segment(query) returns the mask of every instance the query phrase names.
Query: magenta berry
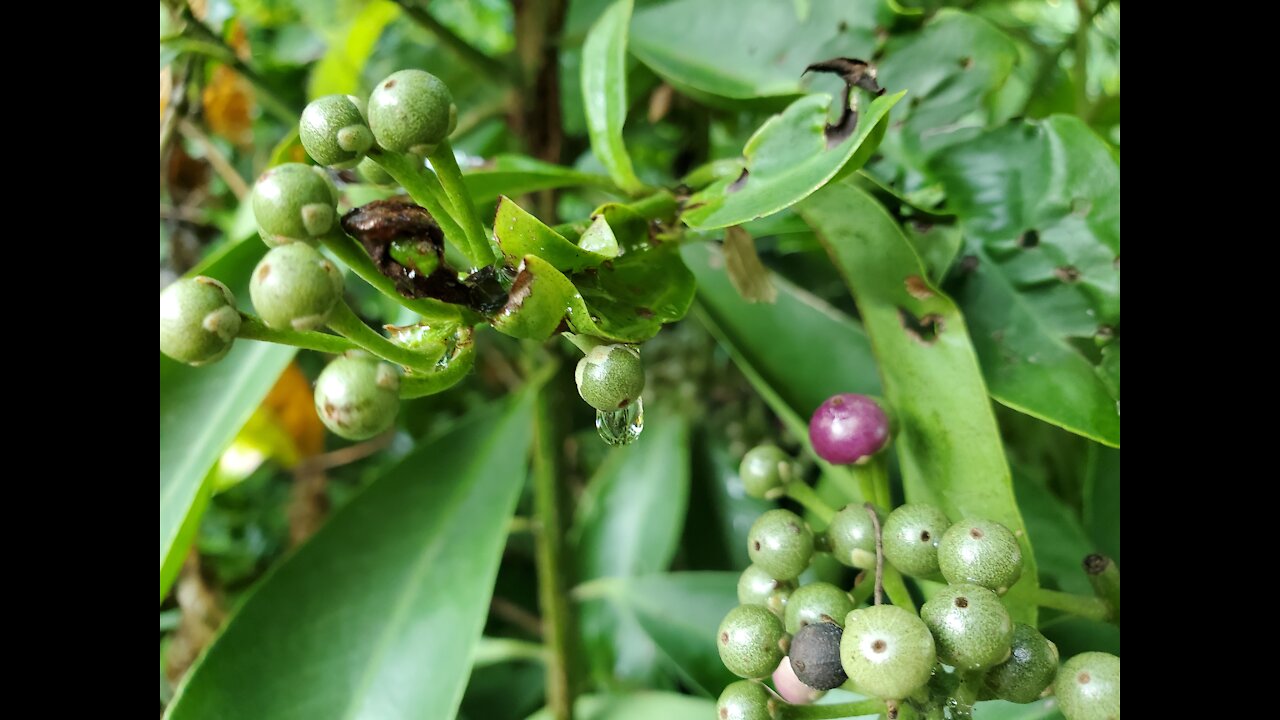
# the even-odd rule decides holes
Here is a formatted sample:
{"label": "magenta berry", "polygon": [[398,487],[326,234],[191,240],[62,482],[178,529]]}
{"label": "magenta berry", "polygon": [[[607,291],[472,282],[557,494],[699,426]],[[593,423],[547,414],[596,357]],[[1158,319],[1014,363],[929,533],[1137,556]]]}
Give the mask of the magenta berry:
{"label": "magenta berry", "polygon": [[810,439],[816,453],[823,459],[834,464],[843,465],[856,463],[877,453],[887,445],[890,435],[890,425],[888,415],[873,399],[863,395],[845,393],[833,396],[826,401],[814,412],[809,425]]}

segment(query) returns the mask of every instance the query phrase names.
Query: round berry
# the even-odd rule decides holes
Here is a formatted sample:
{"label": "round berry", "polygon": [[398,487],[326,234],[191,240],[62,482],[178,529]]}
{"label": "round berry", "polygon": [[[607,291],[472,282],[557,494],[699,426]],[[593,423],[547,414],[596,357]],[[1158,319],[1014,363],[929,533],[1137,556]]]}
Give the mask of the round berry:
{"label": "round berry", "polygon": [[371,95],[368,104],[368,121],[377,143],[387,150],[425,155],[430,153],[441,141],[445,140],[456,124],[457,109],[448,87],[438,78],[424,71],[411,69],[395,72],[380,82]]}
{"label": "round berry", "polygon": [[792,666],[790,657],[784,657],[772,677],[775,690],[785,701],[794,705],[804,705],[811,704],[825,695],[825,691],[817,690],[801,681],[797,676]]}
{"label": "round berry", "polygon": [[890,514],[882,529],[882,538],[885,557],[897,570],[909,576],[925,578],[936,577],[939,573],[938,546],[950,523],[946,515],[937,507],[925,504],[903,504]]}
{"label": "round berry", "polygon": [[315,391],[315,407],[322,422],[334,433],[349,440],[365,440],[381,433],[392,425],[398,412],[400,379],[398,371],[391,365],[361,352],[350,352],[331,362],[321,373],[316,382]]}
{"label": "round berry", "polygon": [[[836,560],[845,565],[863,569],[874,568],[876,563],[876,547],[875,528],[865,506],[861,504],[850,504],[838,511],[829,524],[826,533],[831,554]],[[877,517],[884,523],[883,515],[877,510]]]}
{"label": "round berry", "polygon": [[822,582],[813,582],[801,587],[792,593],[785,610],[785,626],[788,633],[795,634],[806,625],[828,622],[839,625],[843,623],[846,615],[855,608],[852,600],[846,592],[833,584]]}
{"label": "round berry", "polygon": [[824,460],[839,465],[856,463],[875,454],[885,447],[890,437],[889,419],[883,409],[872,399],[863,395],[846,393],[833,396],[826,401],[814,412],[809,425],[810,439],[816,453]]}
{"label": "round berry", "polygon": [[359,107],[359,98],[345,95],[329,95],[317,99],[308,104],[302,113],[299,125],[300,140],[309,156],[319,164],[343,168],[354,167],[373,144],[373,136]]}
{"label": "round berry", "polygon": [[366,183],[383,187],[396,185],[394,178],[380,165],[370,158],[366,157],[358,163],[356,170],[358,174]]}
{"label": "round berry", "polygon": [[769,676],[778,666],[785,653],[786,636],[781,620],[764,607],[757,605],[742,605],[731,610],[718,627],[718,645],[720,656],[725,667],[738,676],[746,678],[763,678]]}
{"label": "round berry", "polygon": [[903,699],[929,682],[936,661],[934,640],[924,622],[912,612],[893,605],[880,605],[854,610],[846,618],[841,645],[842,665],[856,688],[867,694],[884,699]]}
{"label": "round berry", "polygon": [[805,684],[817,690],[828,690],[841,686],[848,678],[841,662],[841,644],[842,630],[840,626],[831,622],[820,622],[804,626],[793,637],[789,653],[792,667],[798,679]]}
{"label": "round berry", "polygon": [[252,195],[252,207],[261,237],[267,245],[272,247],[297,242],[312,242],[337,226],[338,191],[323,168],[297,163],[286,163],[267,170],[256,182]]}
{"label": "round berry", "polygon": [[949,583],[970,583],[980,585],[1002,594],[1018,580],[1022,571],[1022,554],[1017,539],[1005,526],[993,521],[968,519],[949,528],[940,541],[938,548],[938,559],[942,574]]}
{"label": "round berry", "polygon": [[578,362],[575,372],[575,380],[580,395],[589,405],[603,412],[615,411],[630,405],[639,397],[644,388],[645,380],[643,364],[638,350],[628,344],[597,345]]}
{"label": "round berry", "polygon": [[192,365],[202,365],[220,360],[230,349],[239,331],[241,319],[236,309],[234,296],[224,284],[211,278],[199,276],[175,281],[160,293],[160,351],[175,360]]}
{"label": "round berry", "polygon": [[794,464],[791,457],[772,444],[763,444],[749,450],[744,456],[739,468],[739,474],[747,494],[752,497],[773,499],[784,494],[784,484],[791,480],[794,474]]}
{"label": "round berry", "polygon": [[1068,720],[1120,720],[1120,660],[1117,656],[1100,652],[1085,652],[1070,659],[1059,669],[1054,686],[1054,692],[1062,712]]}
{"label": "round berry", "polygon": [[991,667],[1003,662],[1010,657],[1013,634],[1013,623],[1007,611],[995,593],[983,587],[970,584],[949,585],[939,591],[921,607],[920,616],[935,638],[938,657],[946,664],[961,670],[977,670]]}
{"label": "round berry", "polygon": [[1054,680],[1058,666],[1059,658],[1056,646],[1034,628],[1018,622],[1014,628],[1010,657],[1004,662],[993,667],[986,675],[985,684],[1000,699],[1023,704],[1035,701]]}
{"label": "round berry", "polygon": [[785,608],[795,588],[794,583],[776,580],[766,572],[753,564],[743,571],[737,585],[737,594],[739,603],[745,605],[761,605],[769,609],[780,618],[784,617]]}
{"label": "round berry", "polygon": [[782,509],[773,509],[765,512],[756,520],[748,534],[748,552],[752,562],[772,577],[781,580],[791,580],[797,578],[808,566],[814,551],[814,540],[813,533],[804,520],[792,512]]}
{"label": "round berry", "polygon": [[749,680],[742,680],[730,684],[724,689],[717,703],[717,717],[721,720],[773,720],[768,704],[772,698],[769,692],[762,684]]}
{"label": "round berry", "polygon": [[343,281],[340,271],[313,247],[299,242],[272,248],[258,264],[251,277],[250,294],[254,307],[267,325],[271,328],[302,331],[312,330],[325,324],[342,297]]}

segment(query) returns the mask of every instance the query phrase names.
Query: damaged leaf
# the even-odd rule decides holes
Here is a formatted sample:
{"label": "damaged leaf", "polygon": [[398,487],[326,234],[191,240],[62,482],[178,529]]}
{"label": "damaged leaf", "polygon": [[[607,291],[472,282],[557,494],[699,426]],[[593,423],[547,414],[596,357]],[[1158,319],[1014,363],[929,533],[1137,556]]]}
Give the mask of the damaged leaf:
{"label": "damaged leaf", "polygon": [[[516,264],[529,255],[537,256],[555,268],[567,273],[576,273],[599,266],[614,256],[579,247],[523,209],[508,197],[500,197],[494,222],[494,232],[500,247],[511,263]],[[603,246],[596,245],[601,249],[607,249]]]}

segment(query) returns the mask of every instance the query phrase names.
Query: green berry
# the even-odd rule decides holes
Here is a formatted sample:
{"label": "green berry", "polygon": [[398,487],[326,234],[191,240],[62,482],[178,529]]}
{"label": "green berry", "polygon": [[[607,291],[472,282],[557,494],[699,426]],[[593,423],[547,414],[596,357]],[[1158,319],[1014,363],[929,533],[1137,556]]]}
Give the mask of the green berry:
{"label": "green berry", "polygon": [[1071,658],[1059,670],[1053,687],[1060,708],[1067,720],[1120,720],[1120,660],[1117,656],[1100,652],[1086,652]]}
{"label": "green berry", "polygon": [[730,684],[724,689],[717,703],[717,717],[721,720],[773,720],[768,704],[772,698],[769,692],[761,683],[748,680],[741,680]]}
{"label": "green berry", "polygon": [[762,678],[770,675],[778,666],[785,654],[787,637],[781,621],[770,611],[760,605],[742,605],[731,610],[718,627],[718,645],[720,656],[725,667],[738,676],[746,678]]}
{"label": "green berry", "polygon": [[[865,506],[861,504],[850,504],[841,509],[833,518],[826,531],[831,554],[836,560],[845,565],[863,569],[874,568],[876,563],[876,549],[875,528]],[[883,515],[877,511],[878,517],[883,524]]]}
{"label": "green berry", "polygon": [[234,296],[224,284],[211,278],[198,276],[175,281],[160,293],[160,351],[175,360],[192,365],[201,365],[214,362],[225,356],[230,349],[239,331],[241,319],[236,309]]}
{"label": "green berry", "polygon": [[881,605],[854,610],[847,615],[841,643],[841,658],[843,667],[856,688],[867,694],[884,699],[903,699],[923,686],[930,680],[936,661],[934,640],[924,622],[912,612],[893,605]]}
{"label": "green berry", "polygon": [[791,457],[772,444],[762,444],[748,451],[744,456],[739,468],[739,474],[748,496],[759,498],[776,498],[784,493],[783,485],[794,476],[794,465]]}
{"label": "green berry", "polygon": [[951,527],[943,536],[938,548],[938,556],[941,572],[949,583],[968,583],[977,584],[1002,594],[1018,580],[1022,571],[1022,554],[1017,539],[1005,526],[993,521],[968,519]]}
{"label": "green berry", "polygon": [[978,670],[988,668],[1003,662],[1010,657],[1013,634],[1013,622],[998,596],[987,588],[970,584],[949,585],[939,591],[921,607],[920,616],[935,638],[938,657],[944,663],[960,670]]}
{"label": "green berry", "polygon": [[309,245],[295,243],[274,248],[265,255],[253,272],[250,284],[250,294],[254,307],[267,325],[271,328],[302,331],[312,330],[324,325],[342,298],[343,280],[340,272],[330,261]]}
{"label": "green berry", "polygon": [[782,509],[773,509],[765,512],[756,520],[748,534],[748,552],[752,562],[772,577],[781,580],[791,580],[797,578],[808,566],[814,551],[814,540],[813,533],[804,520],[792,512]]}
{"label": "green berry", "polygon": [[785,626],[788,633],[795,634],[806,625],[827,622],[839,625],[843,623],[846,615],[855,608],[852,600],[846,592],[833,584],[822,582],[813,582],[798,588],[791,596],[786,606],[785,615]]}
{"label": "green berry", "polygon": [[392,176],[381,166],[371,158],[366,157],[358,163],[356,170],[359,176],[367,183],[378,186],[392,186],[397,183]]}
{"label": "green berry", "polygon": [[795,588],[794,583],[777,580],[755,565],[750,565],[740,576],[737,586],[739,604],[761,605],[769,609],[780,618],[784,617],[785,608]]}
{"label": "green berry", "polygon": [[322,422],[334,433],[349,440],[365,440],[381,433],[392,425],[398,412],[400,379],[398,371],[390,364],[378,360],[362,352],[357,351],[348,353],[331,362],[321,373],[316,382],[315,391],[315,407]]}
{"label": "green berry", "polygon": [[262,240],[271,247],[297,242],[312,242],[337,226],[338,191],[323,168],[297,163],[286,163],[267,170],[256,182],[252,196],[252,207]]}
{"label": "green berry", "polygon": [[987,674],[985,680],[987,686],[998,698],[1017,703],[1029,703],[1035,701],[1053,681],[1057,671],[1059,658],[1056,646],[1034,628],[1018,622],[1014,628],[1010,658],[992,668]]}
{"label": "green berry", "polygon": [[840,686],[848,679],[841,662],[841,646],[842,630],[840,626],[832,622],[820,622],[804,626],[793,637],[789,652],[790,664],[797,678],[806,685],[817,690],[829,690]]}
{"label": "green berry", "polygon": [[882,537],[885,557],[897,570],[909,576],[925,578],[936,577],[939,573],[938,546],[950,523],[945,514],[937,507],[925,504],[903,504],[890,514],[882,530]]}
{"label": "green berry", "polygon": [[447,85],[434,76],[424,71],[411,69],[395,72],[380,82],[371,95],[368,104],[368,121],[377,143],[387,150],[425,155],[431,153],[440,142],[445,140],[456,124],[457,109]]}
{"label": "green berry", "polygon": [[610,412],[629,406],[640,396],[645,384],[645,378],[643,365],[638,349],[622,344],[596,346],[578,362],[575,372],[575,380],[580,395],[589,405],[603,412]]}
{"label": "green berry", "polygon": [[302,113],[299,125],[300,140],[309,156],[319,164],[341,168],[354,167],[373,144],[373,136],[359,107],[357,98],[345,95],[329,95],[317,99],[308,104]]}

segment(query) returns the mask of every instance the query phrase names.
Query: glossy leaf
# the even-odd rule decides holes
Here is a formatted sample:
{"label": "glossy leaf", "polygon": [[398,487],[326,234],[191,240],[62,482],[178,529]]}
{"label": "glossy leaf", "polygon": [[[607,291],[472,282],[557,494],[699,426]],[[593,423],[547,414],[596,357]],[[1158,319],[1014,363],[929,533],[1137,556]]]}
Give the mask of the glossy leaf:
{"label": "glossy leaf", "polygon": [[583,46],[581,85],[588,131],[593,152],[620,188],[629,193],[639,192],[643,186],[634,171],[623,140],[623,129],[628,107],[626,75],[626,62],[628,27],[631,19],[633,0],[617,0],[600,17],[588,33]]}
{"label": "glossy leaf", "polygon": [[[574,717],[578,720],[653,720],[657,718],[664,720],[705,720],[714,717],[716,709],[713,701],[674,693],[656,692],[639,692],[631,694],[613,696],[597,695],[587,695],[576,698]],[[527,720],[552,720],[553,716],[549,710],[544,709]]]}
{"label": "glossy leaf", "polygon": [[[164,598],[184,559],[211,489],[205,485],[208,472],[270,390],[296,352],[292,347],[240,340],[220,362],[201,367],[190,367],[160,356],[160,598]],[[250,273],[267,248],[253,239],[235,244],[194,272],[226,282],[244,309],[248,309],[248,281]]]}
{"label": "glossy leaf", "polygon": [[676,0],[648,5],[637,10],[631,26],[631,52],[662,78],[693,97],[706,95],[759,104],[803,94],[802,72],[809,65],[835,56],[870,58],[876,45],[874,33],[878,20],[878,2],[838,0],[812,0],[807,17],[800,19],[788,3],[774,0],[736,0],[732,2],[707,2],[703,0]]}
{"label": "glossy leaf", "polygon": [[526,475],[526,452],[531,436],[531,393],[525,392],[504,404],[489,406],[433,442],[423,443],[331,518],[321,530],[253,591],[191,674],[169,711],[168,718],[254,718],[304,716],[311,718],[452,718],[457,711],[485,620],[510,516]]}
{"label": "glossy leaf", "polygon": [[500,196],[494,222],[494,233],[503,252],[512,264],[518,264],[526,255],[535,255],[557,269],[567,273],[577,273],[590,268],[598,267],[613,256],[584,249],[566,239],[508,198]]}
{"label": "glossy leaf", "polygon": [[855,133],[834,147],[828,148],[825,130],[831,97],[825,94],[808,95],[796,101],[780,114],[772,117],[759,128],[745,146],[743,174],[732,179],[722,178],[690,198],[683,219],[690,226],[699,229],[711,229],[744,223],[782,210],[810,195],[841,173],[852,172],[866,162],[881,138],[891,109],[905,94],[900,92],[877,98],[859,112]]}
{"label": "glossy leaf", "polygon": [[590,186],[610,189],[615,186],[608,177],[578,171],[558,165],[519,155],[499,155],[483,166],[464,175],[464,182],[474,202],[478,205],[490,202],[502,196],[518,196],[540,190],[578,186]]}
{"label": "glossy leaf", "polygon": [[568,313],[569,324],[574,332],[622,342],[641,342],[655,336],[663,324],[681,320],[687,312],[695,293],[695,279],[682,260],[679,249],[669,242],[643,251],[627,253],[594,271],[575,276],[573,280],[581,298],[571,298]]}
{"label": "glossy leaf", "polygon": [[813,228],[849,284],[878,359],[886,396],[901,426],[894,442],[908,501],[938,503],[952,518],[977,517],[995,520],[1023,534],[1024,566],[1022,577],[1003,598],[1014,620],[1035,624],[1034,594],[1038,585],[1034,559],[1015,498],[999,432],[964,319],[956,305],[925,277],[928,272],[894,220],[874,199],[848,182],[829,186],[799,206],[797,211]]}

